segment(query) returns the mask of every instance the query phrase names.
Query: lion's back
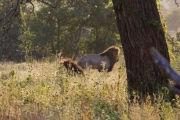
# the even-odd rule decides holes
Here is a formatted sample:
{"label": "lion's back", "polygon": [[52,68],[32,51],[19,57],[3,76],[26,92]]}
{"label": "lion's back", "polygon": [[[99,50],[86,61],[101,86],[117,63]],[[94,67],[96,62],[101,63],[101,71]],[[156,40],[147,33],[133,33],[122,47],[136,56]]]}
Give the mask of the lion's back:
{"label": "lion's back", "polygon": [[96,57],[98,56],[95,54],[89,54],[91,55],[86,55],[81,58],[80,59],[77,63],[79,65],[84,69],[88,66],[89,66],[90,61]]}
{"label": "lion's back", "polygon": [[110,64],[110,62],[107,56],[101,56],[98,54],[91,54],[89,55],[83,56],[78,62],[78,63],[81,67],[85,69],[90,66],[94,69],[101,69],[102,67],[102,62],[105,62],[105,68],[108,68]]}

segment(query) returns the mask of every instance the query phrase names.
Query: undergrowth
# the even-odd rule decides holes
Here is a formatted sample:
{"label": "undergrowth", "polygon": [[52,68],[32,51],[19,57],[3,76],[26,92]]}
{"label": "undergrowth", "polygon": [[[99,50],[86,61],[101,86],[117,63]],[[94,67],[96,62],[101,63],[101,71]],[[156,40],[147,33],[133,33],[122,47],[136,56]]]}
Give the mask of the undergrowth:
{"label": "undergrowth", "polygon": [[158,98],[154,98],[154,102],[151,102],[147,97],[147,102],[143,104],[139,104],[138,102],[130,102],[128,98],[127,91],[126,74],[124,65],[123,61],[118,62],[112,72],[108,73],[104,72],[100,73],[95,70],[90,70],[85,72],[85,75],[74,75],[66,71],[63,66],[59,66],[57,62],[50,62],[46,60],[42,62],[32,61],[31,68],[31,72],[29,72],[29,63],[12,63],[12,62],[0,64],[0,119],[5,120],[144,120],[142,119],[151,120],[176,120],[180,119],[179,99],[178,95],[173,106],[171,103],[164,100],[160,97]]}

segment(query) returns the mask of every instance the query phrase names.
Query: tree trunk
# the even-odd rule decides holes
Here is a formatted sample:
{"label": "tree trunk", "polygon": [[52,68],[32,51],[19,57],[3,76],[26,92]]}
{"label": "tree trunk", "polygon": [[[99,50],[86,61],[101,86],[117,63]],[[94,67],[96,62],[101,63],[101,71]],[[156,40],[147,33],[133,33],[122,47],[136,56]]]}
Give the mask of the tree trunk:
{"label": "tree trunk", "polygon": [[169,62],[169,57],[168,50],[165,38],[165,34],[160,19],[159,12],[158,12],[156,0],[112,0],[113,2],[114,9],[117,17],[117,24],[120,35],[121,40],[124,53],[127,73],[128,89],[131,94],[133,90],[134,91],[139,95],[143,95],[141,97],[145,98],[148,94],[152,95],[154,93],[158,86],[167,85],[168,81],[167,77],[163,76],[162,74],[155,64],[154,64],[150,54],[150,47],[154,46]]}

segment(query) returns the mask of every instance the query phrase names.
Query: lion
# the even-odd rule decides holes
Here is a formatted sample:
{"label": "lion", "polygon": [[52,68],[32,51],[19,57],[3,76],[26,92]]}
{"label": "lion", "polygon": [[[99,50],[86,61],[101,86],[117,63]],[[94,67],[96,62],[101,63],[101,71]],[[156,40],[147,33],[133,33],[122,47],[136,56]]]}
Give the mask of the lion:
{"label": "lion", "polygon": [[83,68],[76,63],[70,58],[63,58],[62,60],[61,58],[60,64],[63,64],[64,66],[67,70],[68,71],[72,71],[76,73],[80,73],[83,74],[84,72]]}
{"label": "lion", "polygon": [[120,61],[119,60],[120,49],[119,48],[115,46],[112,46],[108,48],[101,53],[99,54],[92,54],[84,56],[76,63],[79,65],[84,69],[90,68],[94,69],[98,69],[99,73],[100,72],[104,70],[107,70],[107,72],[111,72],[116,62]]}

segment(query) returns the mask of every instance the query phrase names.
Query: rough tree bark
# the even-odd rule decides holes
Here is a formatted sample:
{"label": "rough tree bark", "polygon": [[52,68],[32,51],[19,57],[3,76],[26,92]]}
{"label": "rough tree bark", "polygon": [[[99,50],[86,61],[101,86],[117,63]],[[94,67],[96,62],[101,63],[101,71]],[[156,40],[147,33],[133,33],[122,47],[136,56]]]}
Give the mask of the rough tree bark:
{"label": "rough tree bark", "polygon": [[169,57],[168,50],[165,38],[165,34],[160,20],[160,16],[158,10],[156,0],[111,0],[113,1],[113,5],[117,18],[117,24],[120,35],[121,40],[124,53],[127,73],[127,77],[129,92],[135,91],[137,94],[142,95],[141,97],[145,98],[148,94],[152,95],[155,91],[158,85],[165,85],[169,82],[168,81],[167,77],[163,76],[159,69],[154,64],[149,51],[150,47],[154,46],[168,61],[169,63]]}

